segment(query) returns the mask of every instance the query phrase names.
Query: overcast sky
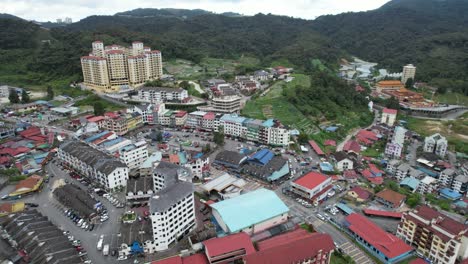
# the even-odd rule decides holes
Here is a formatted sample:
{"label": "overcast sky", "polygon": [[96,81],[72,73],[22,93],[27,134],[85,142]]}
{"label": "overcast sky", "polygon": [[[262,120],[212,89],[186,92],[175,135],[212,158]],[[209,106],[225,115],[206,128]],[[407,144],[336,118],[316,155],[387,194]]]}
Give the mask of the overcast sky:
{"label": "overcast sky", "polygon": [[102,1],[96,0],[0,0],[0,13],[9,13],[29,20],[46,21],[54,21],[58,18],[70,17],[75,21],[91,15],[112,15],[119,12],[140,8],[166,8],[203,9],[218,13],[231,11],[247,15],[253,15],[259,13],[267,13],[312,19],[318,16],[328,14],[335,14],[352,11],[363,11],[376,9],[390,0],[112,0],[106,0]]}

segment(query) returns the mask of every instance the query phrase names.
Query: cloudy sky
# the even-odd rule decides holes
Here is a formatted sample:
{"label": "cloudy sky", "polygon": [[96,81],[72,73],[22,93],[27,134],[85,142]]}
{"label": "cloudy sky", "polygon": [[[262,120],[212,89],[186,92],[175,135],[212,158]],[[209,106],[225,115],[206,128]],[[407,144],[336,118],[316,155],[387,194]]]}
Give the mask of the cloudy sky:
{"label": "cloudy sky", "polygon": [[58,18],[70,17],[75,21],[86,17],[90,15],[111,15],[117,12],[125,11],[138,8],[166,8],[203,9],[218,13],[230,11],[240,13],[246,15],[252,15],[260,12],[265,14],[269,13],[311,19],[321,15],[330,14],[335,14],[352,11],[363,11],[377,8],[390,0],[112,0],[97,1],[95,0],[0,0],[0,13],[9,13],[29,20],[46,21],[54,21]]}

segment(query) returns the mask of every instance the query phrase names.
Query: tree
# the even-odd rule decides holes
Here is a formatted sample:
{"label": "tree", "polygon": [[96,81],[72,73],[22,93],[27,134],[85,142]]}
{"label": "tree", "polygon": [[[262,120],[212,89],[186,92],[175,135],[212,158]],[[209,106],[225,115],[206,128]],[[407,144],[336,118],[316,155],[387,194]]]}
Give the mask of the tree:
{"label": "tree", "polygon": [[211,146],[208,142],[203,148],[202,152],[205,153],[209,153],[211,150]]}
{"label": "tree", "polygon": [[190,88],[190,83],[187,81],[183,81],[179,83],[179,87],[184,89],[187,90]]}
{"label": "tree", "polygon": [[18,95],[15,89],[10,89],[9,92],[9,99],[10,103],[11,103],[15,104],[20,102],[19,96]]}
{"label": "tree", "polygon": [[101,103],[103,102],[98,101],[93,104],[94,110],[94,115],[99,116],[99,115],[103,115],[105,112],[105,108],[103,104]]}
{"label": "tree", "polygon": [[405,88],[409,88],[408,89],[413,87],[414,82],[413,78],[408,78],[405,84]]}
{"label": "tree", "polygon": [[400,106],[399,104],[399,100],[396,98],[392,96],[393,97],[391,97],[385,101],[385,106],[389,108],[398,110]]}
{"label": "tree", "polygon": [[47,98],[48,100],[52,100],[54,97],[54,92],[51,86],[47,86]]}
{"label": "tree", "polygon": [[221,127],[219,130],[219,132],[214,132],[213,141],[218,145],[224,145],[224,133]]}
{"label": "tree", "polygon": [[309,139],[308,135],[302,132],[301,132],[298,137],[298,142],[301,144],[307,144]]}
{"label": "tree", "polygon": [[418,205],[420,204],[421,197],[420,196],[418,193],[412,193],[408,198],[406,202],[406,203],[409,207],[413,208]]}
{"label": "tree", "polygon": [[157,130],[156,133],[156,141],[158,142],[162,142],[163,140],[163,135],[161,131],[159,130]]}
{"label": "tree", "polygon": [[30,102],[30,98],[29,95],[26,90],[23,89],[21,97],[21,103],[28,103]]}

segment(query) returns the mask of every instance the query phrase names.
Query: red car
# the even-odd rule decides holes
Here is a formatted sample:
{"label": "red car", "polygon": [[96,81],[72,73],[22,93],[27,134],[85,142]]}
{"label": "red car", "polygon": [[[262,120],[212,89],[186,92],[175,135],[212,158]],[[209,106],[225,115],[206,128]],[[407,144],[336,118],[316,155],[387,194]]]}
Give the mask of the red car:
{"label": "red car", "polygon": [[145,210],[147,211],[144,211],[144,215],[147,216],[149,216],[150,212],[149,214],[149,211]]}

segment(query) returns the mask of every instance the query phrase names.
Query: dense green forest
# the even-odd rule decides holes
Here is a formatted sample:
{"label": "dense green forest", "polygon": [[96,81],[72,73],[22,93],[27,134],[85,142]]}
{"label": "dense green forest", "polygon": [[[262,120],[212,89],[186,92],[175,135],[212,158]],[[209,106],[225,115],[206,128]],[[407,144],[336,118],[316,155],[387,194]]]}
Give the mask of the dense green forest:
{"label": "dense green forest", "polygon": [[314,29],[333,40],[341,48],[358,57],[379,63],[383,67],[387,67],[395,72],[401,71],[402,65],[410,63],[417,65],[417,81],[429,82],[439,87],[468,94],[468,15],[468,0],[448,0],[444,1],[430,0],[393,0],[377,10],[357,13],[348,13],[331,16],[322,16],[315,20]]}
{"label": "dense green forest", "polygon": [[403,64],[412,63],[418,67],[416,81],[425,81],[448,90],[468,93],[468,2],[464,0],[393,0],[377,10],[320,17],[315,20],[294,19],[290,17],[260,14],[253,16],[239,16],[235,14],[215,14],[202,10],[160,9],[140,9],[119,13],[113,16],[91,16],[67,26],[47,28],[4,14],[0,16],[0,82],[19,84],[39,85],[60,80],[64,83],[79,80],[81,75],[79,57],[88,53],[93,40],[99,39],[105,42],[127,45],[134,40],[141,40],[151,47],[162,50],[165,60],[176,58],[188,59],[196,63],[205,57],[235,59],[244,55],[258,58],[262,66],[270,66],[273,61],[285,61],[300,71],[309,72],[313,67],[313,60],[318,59],[330,68],[336,68],[340,58],[355,55],[363,59],[378,62],[379,66],[400,72]]}

